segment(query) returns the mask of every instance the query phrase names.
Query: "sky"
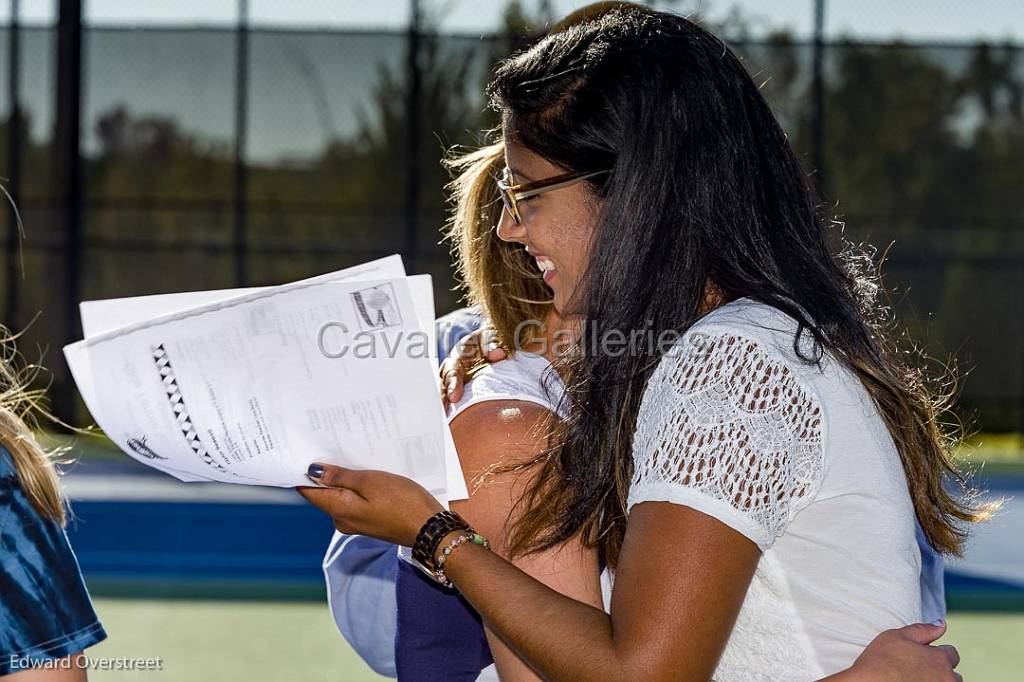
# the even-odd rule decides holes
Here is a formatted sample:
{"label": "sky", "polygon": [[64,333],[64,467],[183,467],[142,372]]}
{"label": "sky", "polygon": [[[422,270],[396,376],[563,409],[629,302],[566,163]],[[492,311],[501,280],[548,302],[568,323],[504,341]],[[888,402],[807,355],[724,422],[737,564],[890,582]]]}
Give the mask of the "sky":
{"label": "sky", "polygon": [[[967,41],[977,39],[1024,41],[1024,0],[826,0],[826,35],[884,40],[899,37],[911,40]],[[292,27],[350,27],[399,29],[408,22],[410,1],[404,0],[249,0],[249,13],[252,24]],[[85,0],[85,20],[95,24],[191,25],[200,24],[224,25],[236,22],[239,0]],[[810,36],[813,28],[813,0],[663,0],[659,3],[685,14],[700,9],[713,21],[736,9],[753,20],[753,28],[788,28],[800,37]],[[422,0],[424,11],[441,17],[440,28],[445,31],[473,33],[488,32],[496,25],[505,2],[498,0]],[[31,23],[54,21],[56,0],[20,0],[22,22]],[[556,15],[561,16],[589,0],[550,0]],[[9,20],[11,0],[0,0],[0,22]],[[522,4],[535,7],[540,0],[524,0]]]}

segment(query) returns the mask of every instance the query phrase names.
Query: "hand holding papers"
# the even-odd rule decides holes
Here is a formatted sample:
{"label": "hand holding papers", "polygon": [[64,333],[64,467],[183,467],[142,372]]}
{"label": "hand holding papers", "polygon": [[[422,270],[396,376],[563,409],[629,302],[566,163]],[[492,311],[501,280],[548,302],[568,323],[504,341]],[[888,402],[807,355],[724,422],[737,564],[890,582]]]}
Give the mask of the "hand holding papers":
{"label": "hand holding papers", "polygon": [[444,502],[466,497],[465,486],[437,392],[432,299],[429,276],[406,277],[399,258],[394,256],[329,275],[276,287],[143,297],[82,303],[84,340],[64,348],[74,378],[95,420],[121,449],[139,461],[187,481],[206,480],[272,486],[310,485],[304,474],[310,461],[324,461],[352,468],[385,470],[412,478]]}

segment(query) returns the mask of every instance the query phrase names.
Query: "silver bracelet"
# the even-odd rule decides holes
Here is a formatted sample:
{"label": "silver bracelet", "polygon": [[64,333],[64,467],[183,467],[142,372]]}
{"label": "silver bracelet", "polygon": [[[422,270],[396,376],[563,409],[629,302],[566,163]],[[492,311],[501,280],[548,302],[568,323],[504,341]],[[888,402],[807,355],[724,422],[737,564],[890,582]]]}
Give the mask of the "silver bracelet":
{"label": "silver bracelet", "polygon": [[453,584],[447,577],[443,569],[444,562],[454,549],[467,542],[479,545],[486,549],[490,549],[489,541],[480,534],[473,532],[471,533],[465,532],[460,534],[449,542],[449,543],[437,556],[435,562],[436,568],[434,572],[434,579],[439,583],[448,588],[454,588]]}

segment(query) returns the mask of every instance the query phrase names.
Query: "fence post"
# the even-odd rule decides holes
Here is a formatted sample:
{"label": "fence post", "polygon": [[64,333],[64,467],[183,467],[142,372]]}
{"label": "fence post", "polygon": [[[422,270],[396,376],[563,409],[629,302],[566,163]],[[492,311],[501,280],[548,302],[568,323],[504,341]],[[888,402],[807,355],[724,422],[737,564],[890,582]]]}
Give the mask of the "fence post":
{"label": "fence post", "polygon": [[823,198],[826,194],[827,186],[826,164],[824,151],[825,133],[824,75],[823,70],[824,42],[824,24],[825,0],[814,0],[814,29],[812,66],[813,70],[812,79],[813,118],[812,123],[812,161],[814,168],[815,185],[818,195]]}
{"label": "fence post", "polygon": [[[80,144],[82,33],[82,0],[63,0],[58,3],[56,112],[54,141],[55,149],[55,189],[59,192],[58,221],[65,234],[63,312],[62,345],[73,342],[82,336],[77,305],[81,299],[81,282],[83,251],[83,213]],[[54,413],[69,425],[75,423],[75,387],[68,371],[64,370],[54,373]],[[63,358],[49,359],[54,366]]]}
{"label": "fence post", "polygon": [[407,91],[408,101],[406,109],[407,120],[405,154],[406,181],[405,194],[405,225],[406,229],[404,255],[406,268],[411,272],[415,271],[418,254],[418,244],[420,165],[420,128],[422,77],[420,58],[421,6],[420,0],[411,0],[411,12],[408,33],[407,59],[408,77]]}
{"label": "fence post", "polygon": [[247,137],[249,51],[248,0],[239,0],[236,38],[235,136],[233,198],[233,255],[236,286],[243,287],[248,285],[248,243],[247,168],[245,156]]}
{"label": "fence post", "polygon": [[8,72],[8,93],[10,104],[10,115],[8,121],[8,182],[6,187],[11,203],[8,208],[9,219],[6,243],[6,294],[4,323],[11,331],[20,331],[19,307],[20,276],[24,276],[20,267],[20,245],[17,207],[20,201],[21,133],[21,118],[19,78],[20,66],[20,27],[19,23],[20,5],[19,0],[11,0],[10,5]]}

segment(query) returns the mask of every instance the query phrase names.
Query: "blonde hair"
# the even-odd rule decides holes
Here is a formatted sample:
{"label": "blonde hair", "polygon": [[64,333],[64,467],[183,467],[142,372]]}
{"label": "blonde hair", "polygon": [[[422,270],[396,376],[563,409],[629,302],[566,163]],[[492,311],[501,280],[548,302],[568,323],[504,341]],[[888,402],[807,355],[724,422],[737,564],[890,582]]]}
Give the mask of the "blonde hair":
{"label": "blonde hair", "polygon": [[45,408],[46,388],[29,388],[42,368],[35,364],[21,366],[21,358],[15,347],[16,336],[0,325],[0,444],[9,452],[21,486],[30,502],[39,514],[64,525],[66,514],[54,460],[61,451],[48,451],[42,447],[33,435],[32,427],[35,423],[35,415],[39,414],[59,423]]}
{"label": "blonde hair", "polygon": [[526,321],[542,321],[551,308],[551,294],[544,283],[540,272],[531,265],[531,259],[522,247],[504,242],[496,234],[496,229],[504,207],[494,182],[504,164],[504,142],[498,142],[464,153],[454,148],[442,163],[451,172],[459,174],[445,186],[452,207],[444,229],[445,239],[449,240],[465,304],[477,307],[495,331],[499,340],[511,353],[535,340],[536,326],[521,324]]}

